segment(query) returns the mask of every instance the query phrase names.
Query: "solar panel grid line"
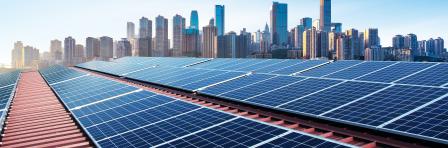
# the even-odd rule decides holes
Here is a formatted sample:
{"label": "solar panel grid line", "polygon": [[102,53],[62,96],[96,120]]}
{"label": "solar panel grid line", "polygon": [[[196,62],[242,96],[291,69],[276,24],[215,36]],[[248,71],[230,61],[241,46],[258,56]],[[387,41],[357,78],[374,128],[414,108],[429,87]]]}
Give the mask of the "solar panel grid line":
{"label": "solar panel grid line", "polygon": [[16,85],[14,84],[8,84],[10,85],[0,86],[0,89],[11,86]]}
{"label": "solar panel grid line", "polygon": [[[270,93],[278,90],[281,89],[288,87],[295,84],[299,83],[308,79],[310,78],[305,78],[303,79],[289,84],[273,89],[257,95],[250,97],[246,99],[243,100],[249,100],[256,97]],[[274,77],[270,79],[276,78]]]}
{"label": "solar panel grid line", "polygon": [[48,85],[55,85],[66,82],[73,80],[74,80],[87,76],[91,75],[90,74],[86,74],[84,75],[72,78],[57,82],[50,84]]}
{"label": "solar panel grid line", "polygon": [[390,83],[396,83],[402,80],[412,76],[420,73],[427,70],[440,64],[441,63],[437,63],[428,67],[418,71],[414,73],[401,78],[396,80]]}
{"label": "solar panel grid line", "polygon": [[263,69],[277,65],[279,65],[284,63],[288,60],[281,60],[280,62],[272,63],[272,64],[261,67],[254,69],[253,70],[253,71],[257,71],[261,69]]}
{"label": "solar panel grid line", "polygon": [[88,106],[99,103],[110,100],[120,97],[134,93],[139,92],[144,90],[142,89],[139,89],[129,92],[118,95],[104,99],[90,103],[83,105],[75,107],[71,109],[68,110],[76,110],[81,109]]}
{"label": "solar panel grid line", "polygon": [[312,67],[299,71],[292,74],[289,75],[291,76],[296,76],[301,73],[314,69],[328,64],[331,64],[333,62],[325,62],[323,63]]}
{"label": "solar panel grid line", "polygon": [[118,120],[119,119],[125,118],[130,116],[135,115],[139,113],[147,111],[153,109],[164,106],[168,104],[175,103],[173,102],[180,101],[175,99],[170,101],[169,101],[158,105],[147,108],[144,109],[136,112],[133,112],[129,114],[115,118],[114,119],[102,122],[88,126],[86,127],[88,128],[96,126],[102,124],[107,123]]}
{"label": "solar panel grid line", "polygon": [[363,77],[374,73],[382,70],[390,67],[398,64],[402,62],[397,62],[395,63],[394,63],[390,65],[384,67],[371,72],[365,74],[352,79],[352,80],[356,80]]}
{"label": "solar panel grid line", "polygon": [[225,70],[231,70],[233,69],[228,69],[226,68],[231,68],[236,66],[245,64],[251,62],[251,60],[249,59],[238,59],[234,61],[233,61],[229,64],[222,65],[218,68],[216,69]]}
{"label": "solar panel grid line", "polygon": [[298,100],[302,98],[304,98],[310,96],[314,94],[316,94],[331,88],[335,87],[344,83],[348,81],[346,80],[341,82],[340,82],[330,86],[326,88],[320,90],[313,93],[311,93],[307,95],[297,98],[281,104],[274,107],[277,108],[281,106],[285,105]]}
{"label": "solar panel grid line", "polygon": [[266,59],[268,60],[261,60],[254,63],[250,65],[248,65],[234,69],[235,70],[239,71],[237,70],[239,70],[248,68],[259,64],[268,63],[273,60],[269,59]]}
{"label": "solar panel grid line", "polygon": [[362,64],[366,62],[364,61],[359,63],[358,63],[348,67],[335,71],[325,75],[324,75],[320,77],[325,77],[338,72],[346,70],[351,68]]}
{"label": "solar panel grid line", "polygon": [[[171,80],[174,78],[180,77],[186,75],[192,77],[202,74],[204,73],[197,74],[202,71],[194,69],[185,69],[181,71],[178,71],[174,74],[166,75],[162,75],[156,79],[152,81],[156,82],[161,83],[161,84],[173,82],[178,81],[176,80]],[[206,71],[205,73],[209,72],[210,71]]]}
{"label": "solar panel grid line", "polygon": [[287,69],[294,66],[305,63],[306,62],[308,61],[306,60],[302,60],[304,61],[301,61],[297,63],[283,68],[274,70],[275,71],[265,72],[270,74],[275,72],[277,71],[280,71],[286,69]]}
{"label": "solar panel grid line", "polygon": [[148,69],[157,67],[155,66],[151,66],[153,67],[148,67],[141,69],[129,72],[121,74],[123,76],[124,76],[134,73]]}
{"label": "solar panel grid line", "polygon": [[194,68],[209,69],[218,69],[224,65],[234,64],[232,63],[239,60],[239,59],[232,60],[228,59],[220,59],[219,58],[219,63],[216,63],[218,60],[213,60],[206,63],[205,63],[198,65],[193,66],[190,68]]}
{"label": "solar panel grid line", "polygon": [[[109,111],[110,110],[120,107],[130,104],[141,101],[142,100],[150,98],[157,96],[157,94],[155,94],[150,96],[142,98],[141,98],[128,102],[121,104],[117,106],[112,107],[104,110],[101,110],[101,111],[88,114],[82,115],[83,116],[79,116],[77,117],[81,118],[94,114],[101,112]],[[171,102],[167,102],[165,103],[170,103],[174,101],[169,101]]]}
{"label": "solar panel grid line", "polygon": [[318,116],[322,116],[331,112],[339,109],[343,107],[347,106],[356,102],[363,99],[371,96],[377,93],[392,87],[396,85],[392,84],[388,86],[378,90],[362,97],[355,100],[349,102],[345,104],[332,109],[318,115]]}
{"label": "solar panel grid line", "polygon": [[280,138],[289,134],[294,133],[295,132],[289,131],[286,132],[276,136],[264,141],[254,145],[249,148],[255,148],[263,145],[270,142]]}
{"label": "solar panel grid line", "polygon": [[208,59],[204,59],[206,60],[201,61],[186,65],[185,65],[181,67],[189,67],[200,64],[206,62],[207,62],[213,59],[210,58]]}
{"label": "solar panel grid line", "polygon": [[175,85],[183,82],[184,81],[188,81],[195,78],[196,77],[201,77],[206,75],[210,75],[212,72],[212,74],[218,72],[218,70],[214,70],[202,69],[195,69],[198,71],[191,72],[194,74],[186,73],[181,74],[183,75],[178,75],[175,77],[173,77],[170,79],[180,77],[179,79],[174,79],[170,81],[168,81],[169,79],[163,82],[167,85]]}
{"label": "solar panel grid line", "polygon": [[448,97],[448,93],[444,95],[430,101],[422,105],[407,112],[386,122],[376,127],[381,128],[382,128],[387,125],[404,117],[415,112],[432,104],[447,97]]}
{"label": "solar panel grid line", "polygon": [[247,85],[239,88],[232,89],[228,91],[223,92],[217,95],[218,96],[223,95],[221,94],[225,94],[229,92],[235,91],[235,90],[247,88],[247,87],[255,85],[275,78],[278,76],[275,76],[261,81],[256,82],[252,84]]}
{"label": "solar panel grid line", "polygon": [[166,141],[157,145],[151,147],[157,148],[155,147],[159,147],[161,146],[172,142],[177,140],[182,139],[189,136],[194,135],[201,132],[208,130],[212,128],[220,126],[224,124],[235,120],[240,118],[241,117],[233,116],[235,117],[227,120],[214,125],[201,129],[183,136],[175,138],[176,139],[172,139],[168,141]]}
{"label": "solar panel grid line", "polygon": [[201,107],[185,112],[182,113],[177,115],[166,118],[162,120],[156,121],[158,122],[154,122],[150,124],[149,124],[133,129],[117,134],[112,136],[97,140],[95,141],[100,142],[101,142],[101,141],[115,137],[121,135],[131,132],[132,132],[136,130],[142,129],[149,126],[166,121],[170,119],[173,119],[180,116],[185,115],[190,113],[204,108],[204,107],[201,106]]}
{"label": "solar panel grid line", "polygon": [[224,83],[237,79],[245,77],[250,75],[253,73],[248,72],[250,73],[247,73],[243,75],[242,75],[229,79],[216,83],[206,86],[202,87],[198,89],[192,91],[195,92],[200,91],[210,87],[218,85]]}
{"label": "solar panel grid line", "polygon": [[[209,79],[210,79],[221,76],[227,73],[231,73],[230,72],[226,72],[224,73],[210,77],[200,79],[196,81],[192,81],[192,82],[181,85],[182,86],[186,86],[194,83],[203,81]],[[249,73],[245,73],[239,76],[237,77],[241,77],[246,75]]]}

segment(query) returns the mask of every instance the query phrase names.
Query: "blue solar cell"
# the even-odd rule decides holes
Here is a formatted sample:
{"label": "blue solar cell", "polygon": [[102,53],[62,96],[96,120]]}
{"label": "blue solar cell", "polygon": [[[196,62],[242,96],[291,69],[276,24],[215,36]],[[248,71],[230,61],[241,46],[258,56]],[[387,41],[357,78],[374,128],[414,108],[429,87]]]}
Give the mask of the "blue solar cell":
{"label": "blue solar cell", "polygon": [[274,89],[299,81],[303,80],[304,78],[295,77],[287,76],[277,76],[277,77],[258,83],[255,85],[253,85],[246,87],[238,89],[218,95],[221,97],[224,97],[229,99],[240,100],[245,100],[257,95],[261,94]]}
{"label": "blue solar cell", "polygon": [[271,65],[254,70],[258,73],[272,73],[272,72],[287,68],[300,63],[304,61],[303,60],[296,59],[292,60],[281,60],[283,61],[276,64]]}
{"label": "blue solar cell", "polygon": [[224,81],[230,79],[243,75],[245,74],[241,72],[226,72],[221,74],[197,81],[192,81],[192,83],[189,83],[181,86],[178,88],[189,90],[194,90],[210,85]]}
{"label": "blue solar cell", "polygon": [[218,95],[225,92],[230,91],[251,85],[259,82],[262,81],[275,77],[274,75],[258,74],[253,74],[251,75],[223,83],[210,87],[209,87],[204,90],[199,91],[200,93],[212,95]]}
{"label": "blue solar cell", "polygon": [[399,63],[386,68],[381,70],[367,75],[356,79],[359,80],[368,81],[383,82],[392,82],[404,77],[412,74],[431,66],[435,64],[433,63],[413,63],[407,62],[405,63]]}
{"label": "blue solar cell", "polygon": [[328,141],[320,139],[305,135],[297,133],[289,133],[291,134],[286,135],[267,143],[260,146],[258,147],[263,148],[284,148],[295,147],[299,147],[328,148],[342,148],[349,147],[343,145]]}
{"label": "blue solar cell", "polygon": [[266,60],[262,60],[259,62],[255,63],[255,64],[240,68],[234,70],[239,71],[243,71],[247,72],[256,70],[257,69],[263,68],[268,66],[277,64],[283,61],[281,60],[273,59],[270,59]]}
{"label": "blue solar cell", "polygon": [[287,86],[284,86],[276,90],[268,92],[258,96],[245,100],[248,102],[274,107],[304,96],[336,84],[341,82],[343,81],[318,79],[311,78],[303,81],[297,81],[297,82]]}
{"label": "blue solar cell", "polygon": [[241,68],[250,66],[255,64],[264,62],[264,60],[256,59],[241,59],[237,61],[236,60],[237,64],[232,65],[228,64],[230,65],[225,65],[219,69],[224,70],[235,70]]}
{"label": "blue solar cell", "polygon": [[289,75],[298,72],[314,67],[325,63],[329,61],[317,60],[307,60],[309,61],[305,61],[292,66],[291,66],[281,69],[271,72],[269,73],[278,74]]}
{"label": "blue solar cell", "polygon": [[339,85],[330,88],[320,92],[297,100],[281,106],[278,108],[286,109],[294,112],[318,115],[337,107],[345,104],[355,100],[379,90],[389,86],[388,84],[369,83],[357,82],[346,82]]}
{"label": "blue solar cell", "polygon": [[435,86],[441,86],[448,83],[448,64],[440,64],[433,67],[414,75],[397,82],[397,83],[408,84],[420,85]]}
{"label": "blue solar cell", "polygon": [[406,86],[404,85],[396,85],[391,87],[355,102],[323,115],[323,116],[341,120],[359,124],[374,126],[378,126],[413,109],[414,109],[430,101],[448,93],[448,89],[429,87]]}
{"label": "blue solar cell", "polygon": [[393,122],[383,127],[386,129],[390,129],[396,131],[402,132],[407,134],[411,134],[432,139],[444,143],[448,143],[448,98],[444,98],[416,111]]}
{"label": "blue solar cell", "polygon": [[214,147],[249,147],[257,144],[281,134],[286,132],[286,130],[278,128],[268,125],[245,119],[240,118],[235,120],[228,122],[216,127],[211,128],[201,132],[185,137],[181,139],[170,142],[167,144],[159,146],[161,147],[201,147],[205,148]]}
{"label": "blue solar cell", "polygon": [[5,109],[9,107],[10,106],[7,106],[11,99],[12,99],[13,91],[15,87],[15,85],[6,85],[8,86],[4,86],[0,88],[0,110],[3,109]]}
{"label": "blue solar cell", "polygon": [[324,65],[320,67],[303,72],[298,75],[302,76],[321,77],[338,71],[361,63],[364,61],[337,61],[330,64]]}
{"label": "blue solar cell", "polygon": [[191,83],[197,81],[205,79],[219,75],[225,73],[224,71],[210,70],[201,70],[194,74],[190,74],[190,76],[186,76],[177,78],[178,79],[171,82],[167,83],[167,85],[174,86],[180,86]]}
{"label": "blue solar cell", "polygon": [[331,74],[325,77],[331,78],[346,79],[354,79],[358,77],[362,76],[380,69],[391,65],[397,63],[395,62],[384,62],[386,61],[376,62],[367,61],[360,64],[350,68]]}

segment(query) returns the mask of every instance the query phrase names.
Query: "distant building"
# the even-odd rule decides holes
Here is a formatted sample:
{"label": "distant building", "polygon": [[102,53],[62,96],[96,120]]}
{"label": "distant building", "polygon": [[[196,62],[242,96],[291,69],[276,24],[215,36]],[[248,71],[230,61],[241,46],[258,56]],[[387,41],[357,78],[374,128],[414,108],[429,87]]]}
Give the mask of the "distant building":
{"label": "distant building", "polygon": [[142,17],[139,21],[140,24],[139,29],[139,38],[152,38],[152,21],[145,17]]}
{"label": "distant building", "polygon": [[320,27],[321,27],[320,24],[320,20],[318,19],[314,20],[313,19],[312,28],[315,28],[317,30],[321,30]]}
{"label": "distant building", "polygon": [[173,42],[172,40],[173,48],[173,56],[181,56],[183,45],[183,41],[182,41],[184,37],[183,37],[185,30],[186,25],[185,22],[185,18],[179,15],[175,15],[173,18]]}
{"label": "distant building", "polygon": [[127,22],[127,37],[128,39],[132,39],[135,38],[135,24],[132,22]]}
{"label": "distant building", "polygon": [[75,49],[76,43],[75,39],[70,36],[66,38],[65,37],[64,44],[64,57],[63,61],[64,65],[68,66],[72,66],[75,65],[74,58],[73,60]]}
{"label": "distant building", "polygon": [[217,58],[218,56],[218,52],[217,47],[218,49],[217,42],[218,28],[212,24],[204,27],[203,28],[203,41],[202,56],[200,57],[207,58]]}
{"label": "distant building", "polygon": [[404,49],[405,47],[405,40],[404,36],[400,35],[397,35],[393,37],[393,48],[396,49]]}
{"label": "distant building", "polygon": [[331,23],[331,30],[332,32],[341,33],[342,31],[342,23]]}
{"label": "distant building", "polygon": [[191,28],[199,30],[199,21],[198,12],[196,10],[192,10],[191,12],[190,21],[190,28]]}
{"label": "distant building", "polygon": [[302,49],[303,54],[303,58],[309,59],[313,59],[318,57],[317,52],[317,32],[316,28],[312,28],[314,29],[309,29],[303,32],[303,51]]}
{"label": "distant building", "polygon": [[61,56],[63,56],[62,47],[62,42],[58,40],[55,39],[50,42],[50,58],[49,60],[51,64],[62,64],[63,57]]}
{"label": "distant building", "polygon": [[234,58],[247,58],[249,55],[250,42],[251,34],[247,32],[245,28],[244,27],[242,31],[241,29],[240,35],[237,36],[236,41],[236,50],[234,54],[235,54]]}
{"label": "distant building", "polygon": [[147,38],[139,38],[138,41],[138,50],[137,55],[143,57],[148,57],[152,56],[152,39],[149,37],[145,37]]}
{"label": "distant building", "polygon": [[155,47],[153,51],[153,55],[151,56],[162,57],[168,56],[169,43],[168,38],[168,20],[162,16],[158,15],[160,16],[156,17],[156,30],[155,43]]}
{"label": "distant building", "polygon": [[270,16],[271,26],[270,32],[271,30],[271,43],[278,46],[286,46],[286,45],[288,41],[288,29],[287,31],[288,21],[287,22],[288,16],[287,5],[288,4],[284,3],[273,2],[271,10],[271,14]]}
{"label": "distant building", "polygon": [[442,54],[446,52],[446,49],[444,47],[444,39],[443,39],[440,37],[438,37],[438,38],[434,40],[435,57],[438,58],[442,57]]}
{"label": "distant building", "polygon": [[25,46],[23,49],[23,53],[24,67],[27,68],[36,68],[38,64],[40,55],[39,52],[39,50],[31,46]]}
{"label": "distant building", "polygon": [[266,24],[265,28],[261,35],[260,42],[260,49],[259,53],[270,53],[271,51],[271,35],[268,24]]}
{"label": "distant building", "polygon": [[405,38],[405,48],[410,49],[411,51],[411,55],[414,56],[419,56],[420,54],[418,50],[419,45],[418,44],[418,40],[417,35],[413,34],[408,34]]}
{"label": "distant building", "polygon": [[359,38],[359,34],[357,29],[352,28],[352,29],[347,30],[346,33],[348,40],[347,47],[349,51],[349,58],[346,60],[360,60],[362,56],[361,50],[362,50],[359,45],[361,41]]}
{"label": "distant building", "polygon": [[380,41],[378,33],[378,29],[374,28],[368,28],[370,29],[366,29],[364,33],[364,43],[365,47],[363,48],[371,48],[376,49],[374,48],[381,46]]}
{"label": "distant building", "polygon": [[305,30],[312,29],[313,25],[313,22],[312,18],[306,17],[301,19],[300,20],[300,25],[304,25],[303,26]]}
{"label": "distant building", "polygon": [[100,37],[100,57],[102,60],[106,60],[107,61],[111,59],[112,57],[113,59],[113,39],[111,37],[103,36],[104,37]]}
{"label": "distant building", "polygon": [[316,53],[315,57],[318,58],[328,58],[329,54],[329,45],[328,40],[329,42],[328,33],[324,31],[317,31],[316,38]]}
{"label": "distant building", "polygon": [[73,53],[73,63],[74,65],[79,64],[85,62],[85,54],[84,56],[85,51],[83,50],[85,50],[83,45],[79,44],[77,44],[76,46],[75,44],[75,49]]}
{"label": "distant building", "polygon": [[365,51],[365,60],[368,61],[384,61],[385,59],[385,53],[383,49],[379,46],[371,46],[370,48],[366,48]]}
{"label": "distant building", "polygon": [[217,35],[220,36],[224,35],[225,29],[225,6],[223,5],[215,5],[215,24],[217,25],[215,25],[217,29]]}
{"label": "distant building", "polygon": [[320,0],[320,30],[322,30],[326,32],[330,32],[331,30],[331,0]]}
{"label": "distant building", "polygon": [[91,37],[87,37],[86,40],[86,49],[85,47],[86,56],[87,60],[90,60],[101,57],[100,56],[100,40],[97,38]]}
{"label": "distant building", "polygon": [[201,55],[200,46],[200,38],[198,29],[193,28],[189,28],[185,30],[185,33],[183,41],[184,46],[183,44],[182,56],[191,57],[198,57]]}
{"label": "distant building", "polygon": [[126,38],[122,38],[119,42],[118,40],[116,51],[116,58],[119,58],[128,56],[132,56],[132,50],[131,43]]}

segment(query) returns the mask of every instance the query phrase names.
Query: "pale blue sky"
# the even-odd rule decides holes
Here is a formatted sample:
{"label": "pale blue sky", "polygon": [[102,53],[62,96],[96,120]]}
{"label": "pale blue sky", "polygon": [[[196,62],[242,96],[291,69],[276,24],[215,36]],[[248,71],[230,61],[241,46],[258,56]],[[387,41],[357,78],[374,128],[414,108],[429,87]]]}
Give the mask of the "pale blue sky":
{"label": "pale blue sky", "polygon": [[[126,36],[126,21],[133,21],[138,27],[138,19],[143,16],[153,19],[159,14],[169,18],[169,26],[175,14],[179,14],[187,18],[188,23],[190,11],[196,9],[199,13],[200,26],[206,25],[214,13],[214,4],[224,4],[226,8],[226,31],[238,31],[245,27],[252,32],[263,28],[265,23],[269,21],[269,12],[272,1],[268,0],[0,0],[0,63],[10,64],[10,54],[14,42],[19,40],[28,45],[34,46],[44,51],[49,51],[50,40],[55,39],[63,40],[67,36],[73,36],[78,43],[85,44],[85,38],[89,36],[97,37],[106,35],[118,39]],[[333,0],[332,15],[333,22],[343,22],[343,29],[354,28],[361,30],[371,27],[379,28],[381,39],[383,46],[390,46],[392,37],[396,34],[416,33],[420,40],[435,37],[448,38],[448,17],[447,0]],[[299,23],[299,18],[310,17],[317,19],[319,15],[319,0],[278,0],[288,4],[288,28],[291,28]],[[169,32],[171,37],[171,26]]]}

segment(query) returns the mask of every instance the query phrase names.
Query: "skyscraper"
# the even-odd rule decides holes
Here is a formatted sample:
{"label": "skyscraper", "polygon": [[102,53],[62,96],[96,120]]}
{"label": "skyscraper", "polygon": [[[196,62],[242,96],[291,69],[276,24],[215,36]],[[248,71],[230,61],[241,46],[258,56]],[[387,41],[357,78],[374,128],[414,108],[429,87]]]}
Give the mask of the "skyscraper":
{"label": "skyscraper", "polygon": [[331,31],[331,0],[320,0],[320,29],[324,31],[329,32]]}
{"label": "skyscraper", "polygon": [[271,35],[268,24],[267,25],[266,23],[265,28],[261,35],[260,44],[260,51],[258,52],[263,53],[269,53],[271,49],[270,46],[271,48]]}
{"label": "skyscraper", "polygon": [[190,28],[193,28],[199,30],[199,23],[198,12],[196,10],[192,10],[191,12],[190,21]]}
{"label": "skyscraper", "polygon": [[288,38],[288,34],[287,25],[288,25],[287,18],[288,20],[287,11],[287,4],[283,3],[273,2],[271,10],[270,18],[271,24],[271,36],[272,44],[279,46],[286,46]]}
{"label": "skyscraper", "polygon": [[65,37],[64,44],[64,54],[63,52],[64,56],[64,65],[71,66],[75,65],[74,64],[73,58],[74,56],[75,49],[76,43],[75,39],[70,36],[66,38]]}
{"label": "skyscraper", "polygon": [[294,32],[295,30],[294,36],[295,34],[294,40],[294,44],[295,48],[296,48],[300,50],[304,49],[303,48],[303,32],[306,30],[304,26],[303,25],[299,25],[296,27],[295,28]]}
{"label": "skyscraper", "polygon": [[182,56],[193,57],[199,57],[201,54],[199,48],[200,50],[200,42],[199,33],[198,29],[193,28],[189,28],[185,30],[185,34],[184,36],[183,43]]}
{"label": "skyscraper", "polygon": [[145,17],[143,17],[140,19],[139,36],[141,38],[152,38],[152,21]]}
{"label": "skyscraper", "polygon": [[352,29],[347,30],[346,33],[347,38],[348,42],[346,46],[347,46],[349,54],[348,58],[345,59],[347,60],[359,60],[361,56],[361,50],[359,44],[360,40],[359,39],[359,34],[357,29],[352,28]]}
{"label": "skyscraper", "polygon": [[379,47],[381,45],[380,42],[380,40],[378,34],[378,29],[376,28],[368,28],[370,29],[366,29],[364,33],[364,43],[365,47],[363,48],[370,48],[375,49],[371,47],[374,47],[372,46]]}
{"label": "skyscraper", "polygon": [[132,52],[131,43],[126,38],[122,38],[119,42],[118,40],[116,51],[116,58],[119,58],[128,56],[132,56]]}
{"label": "skyscraper", "polygon": [[84,52],[85,54],[84,50],[84,46],[80,44],[76,44],[78,45],[75,45],[75,49],[73,55],[73,64],[75,65],[81,63],[82,63],[85,61],[84,58],[85,60],[84,56],[85,58]]}
{"label": "skyscraper", "polygon": [[127,37],[128,39],[132,39],[135,38],[135,26],[133,22],[127,22]]}
{"label": "skyscraper", "polygon": [[224,35],[225,29],[225,9],[224,5],[215,5],[215,22],[218,33],[217,35],[220,36]]}
{"label": "skyscraper", "polygon": [[173,47],[173,55],[176,56],[181,56],[181,51],[183,47],[183,41],[182,43],[183,36],[185,29],[186,26],[185,22],[185,18],[184,18],[181,16],[176,14],[173,18],[173,41],[172,39]]}
{"label": "skyscraper", "polygon": [[442,57],[442,54],[447,51],[445,50],[444,45],[444,39],[443,39],[440,37],[439,37],[435,39],[434,42],[435,53],[435,57],[439,58]]}
{"label": "skyscraper", "polygon": [[411,54],[414,56],[418,56],[420,55],[418,49],[418,40],[417,35],[410,33],[412,34],[408,34],[405,38],[405,49],[406,47],[409,48],[411,50]]}
{"label": "skyscraper", "polygon": [[12,57],[11,66],[17,69],[25,67],[24,66],[24,46],[22,42],[20,41],[18,41],[14,43],[14,47],[12,51]]}
{"label": "skyscraper", "polygon": [[58,40],[55,39],[50,42],[51,46],[50,44],[50,56],[52,63],[57,64],[61,64],[62,60],[62,42]]}
{"label": "skyscraper", "polygon": [[236,50],[234,54],[235,54],[234,58],[247,58],[249,54],[249,50],[250,46],[251,34],[245,30],[247,29],[245,28],[242,29],[244,30],[241,30],[239,35],[237,36],[236,41]]}
{"label": "skyscraper", "polygon": [[400,35],[397,35],[393,37],[393,48],[396,49],[404,49],[405,45],[405,40],[404,36]]}
{"label": "skyscraper", "polygon": [[203,28],[203,41],[202,56],[200,57],[207,58],[216,58],[218,57],[217,44],[217,27],[216,27],[212,24],[209,25],[204,27]]}
{"label": "skyscraper", "polygon": [[113,39],[111,37],[103,36],[104,37],[100,37],[100,56],[102,60],[106,60],[107,61],[111,59],[112,57],[113,59]]}
{"label": "skyscraper", "polygon": [[96,38],[91,37],[87,37],[86,40],[86,46],[85,50],[86,52],[86,56],[88,60],[92,60],[92,59],[100,57],[100,40]]}
{"label": "skyscraper", "polygon": [[303,57],[309,59],[317,58],[317,50],[316,46],[317,42],[316,43],[317,36],[317,32],[316,28],[311,28],[313,29],[309,29],[303,32]]}
{"label": "skyscraper", "polygon": [[303,25],[306,31],[307,30],[312,28],[312,24],[313,22],[312,18],[308,17],[307,17],[300,19],[300,25]]}
{"label": "skyscraper", "polygon": [[168,20],[162,16],[158,15],[160,16],[156,17],[156,29],[155,44],[155,48],[153,51],[153,56],[159,57],[163,57],[168,56],[169,43],[168,38]]}
{"label": "skyscraper", "polygon": [[342,23],[331,23],[331,31],[338,33],[341,33],[342,31]]}

